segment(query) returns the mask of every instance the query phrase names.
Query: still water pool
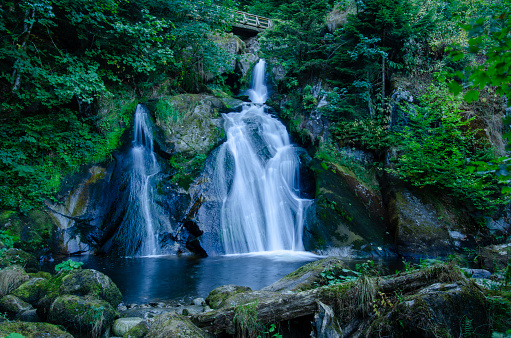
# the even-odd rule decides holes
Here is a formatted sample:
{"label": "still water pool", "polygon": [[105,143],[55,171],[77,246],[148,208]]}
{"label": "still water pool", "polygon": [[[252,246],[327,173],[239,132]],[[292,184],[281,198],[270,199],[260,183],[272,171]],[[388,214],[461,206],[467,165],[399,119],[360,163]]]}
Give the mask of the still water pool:
{"label": "still water pool", "polygon": [[[95,269],[108,275],[116,284],[122,292],[124,303],[175,302],[182,302],[186,303],[197,297],[206,297],[210,291],[219,286],[229,284],[248,286],[255,291],[271,284],[305,264],[323,257],[305,252],[266,252],[262,254],[229,255],[204,258],[167,256],[155,256],[131,258],[121,258],[89,256],[71,257],[75,261],[80,261],[84,263],[83,268]],[[354,266],[357,261],[347,260],[348,265]],[[377,263],[389,266],[389,261]]]}

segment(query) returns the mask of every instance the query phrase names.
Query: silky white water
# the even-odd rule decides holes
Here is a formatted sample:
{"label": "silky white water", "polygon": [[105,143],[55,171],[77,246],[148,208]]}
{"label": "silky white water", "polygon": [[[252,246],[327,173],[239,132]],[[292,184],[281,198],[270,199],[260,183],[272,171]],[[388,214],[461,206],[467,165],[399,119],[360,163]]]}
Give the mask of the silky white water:
{"label": "silky white water", "polygon": [[226,254],[284,250],[299,251],[304,250],[302,238],[305,210],[311,204],[311,200],[299,198],[299,166],[300,162],[297,150],[291,143],[286,128],[280,121],[265,113],[264,103],[267,96],[267,88],[264,83],[265,60],[260,60],[254,70],[254,79],[252,88],[249,92],[249,96],[254,103],[245,105],[240,113],[231,113],[224,115],[227,140],[220,148],[217,157],[215,182],[217,190],[222,202],[221,217],[221,225],[223,245]]}
{"label": "silky white water", "polygon": [[136,109],[134,120],[134,138],[130,152],[131,166],[130,170],[125,174],[129,175],[129,191],[128,206],[121,225],[116,236],[120,241],[125,243],[125,254],[129,256],[137,255],[142,256],[159,254],[159,248],[155,232],[155,219],[154,214],[157,214],[154,210],[152,191],[150,182],[152,177],[161,171],[153,150],[152,131],[148,119],[148,112],[143,106],[138,105]]}

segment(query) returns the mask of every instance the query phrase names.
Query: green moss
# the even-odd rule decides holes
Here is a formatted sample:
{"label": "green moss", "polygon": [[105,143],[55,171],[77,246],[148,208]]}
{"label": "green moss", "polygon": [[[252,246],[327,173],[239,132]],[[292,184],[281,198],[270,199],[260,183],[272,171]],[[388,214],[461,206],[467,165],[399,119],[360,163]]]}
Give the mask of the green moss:
{"label": "green moss", "polygon": [[56,338],[73,338],[73,336],[55,325],[47,323],[16,322],[4,322],[0,324],[0,336],[4,337],[12,333],[17,333],[22,335],[26,338],[53,337]]}
{"label": "green moss", "polygon": [[124,338],[141,338],[146,336],[149,331],[149,330],[148,326],[146,322],[141,322],[129,330],[123,337]]}

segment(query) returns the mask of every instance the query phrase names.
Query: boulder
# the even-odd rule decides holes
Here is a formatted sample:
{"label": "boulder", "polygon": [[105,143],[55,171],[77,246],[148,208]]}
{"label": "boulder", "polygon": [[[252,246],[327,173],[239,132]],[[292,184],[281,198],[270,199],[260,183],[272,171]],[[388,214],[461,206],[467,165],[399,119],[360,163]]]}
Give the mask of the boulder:
{"label": "boulder", "polygon": [[4,296],[8,294],[13,290],[17,288],[30,278],[29,276],[21,266],[13,265],[0,270],[0,297]]}
{"label": "boulder", "polygon": [[143,321],[143,319],[138,317],[128,317],[126,318],[120,318],[114,321],[113,325],[112,326],[112,333],[116,336],[122,337],[123,336],[134,327],[138,325],[139,323]]}
{"label": "boulder", "polygon": [[148,338],[165,338],[169,337],[184,338],[199,338],[208,337],[205,333],[192,323],[192,321],[186,317],[175,313],[170,313],[156,317],[146,336]]}
{"label": "boulder", "polygon": [[37,322],[39,323],[29,322],[4,322],[0,324],[0,336],[5,337],[12,333],[17,333],[21,335],[26,338],[39,338],[43,337],[62,338],[73,338],[73,336],[60,328],[58,326],[47,323]]}
{"label": "boulder", "polygon": [[35,309],[31,309],[24,311],[17,316],[17,317],[19,321],[28,322],[39,322],[41,321],[38,315],[37,314],[37,310]]}
{"label": "boulder", "polygon": [[478,254],[479,258],[479,262],[481,263],[482,267],[487,269],[491,271],[495,271],[495,269],[505,269],[508,265],[511,255],[511,243],[506,243],[504,244],[487,246],[480,249]]}
{"label": "boulder", "polygon": [[366,335],[370,337],[393,336],[402,336],[415,337],[434,336],[457,337],[465,335],[469,330],[473,336],[483,336],[488,334],[489,323],[488,310],[489,304],[483,293],[473,282],[461,282],[451,283],[436,283],[424,288],[414,295],[406,298],[398,304],[392,307],[388,313],[382,315],[372,323]]}
{"label": "boulder", "polygon": [[115,309],[122,299],[122,294],[110,278],[102,273],[92,269],[78,269],[70,271],[61,271],[50,279],[44,288],[43,293],[46,295],[39,301],[38,308],[38,314],[43,318],[45,318],[50,307],[54,301],[58,296],[67,294],[72,295],[92,297],[101,299],[106,301]]}
{"label": "boulder", "polygon": [[32,255],[20,249],[10,248],[1,253],[0,258],[0,268],[4,268],[8,266],[16,265],[23,266],[25,270],[30,271],[36,271],[38,266],[38,262],[36,258]]}
{"label": "boulder", "polygon": [[42,292],[46,285],[48,280],[41,278],[32,278],[22,284],[16,289],[11,292],[12,295],[17,297],[24,301],[33,305],[36,305],[42,296]]}
{"label": "boulder", "polygon": [[72,333],[79,335],[98,336],[108,328],[112,323],[117,315],[116,311],[108,302],[89,296],[85,297],[81,297],[74,295],[64,295],[56,298],[49,309],[47,318],[49,322],[63,326]]}
{"label": "boulder", "polygon": [[126,338],[139,338],[146,337],[146,336],[149,331],[150,325],[147,321],[143,321],[138,324],[129,330],[123,337]]}
{"label": "boulder", "polygon": [[247,291],[251,291],[251,288],[242,286],[237,286],[232,284],[230,285],[226,285],[218,287],[211,291],[205,300],[208,305],[213,309],[221,308],[225,305],[225,301],[230,297],[239,293],[242,293]]}
{"label": "boulder", "polygon": [[12,295],[8,295],[0,298],[0,313],[6,313],[9,318],[14,319],[19,315],[25,311],[32,309],[32,306],[28,303]]}
{"label": "boulder", "polygon": [[288,274],[276,282],[262,289],[262,291],[282,292],[291,291],[303,291],[311,289],[315,287],[315,283],[318,283],[322,278],[321,273],[326,270],[347,268],[346,263],[335,257],[328,257],[304,265],[294,272]]}
{"label": "boulder", "polygon": [[155,136],[155,140],[163,151],[169,153],[186,153],[192,155],[197,153],[201,154],[205,154],[218,145],[223,138],[222,131],[222,122],[220,118],[219,111],[226,108],[224,101],[214,96],[198,94],[183,94],[165,98],[161,98],[156,107],[156,125],[159,129]]}
{"label": "boulder", "polygon": [[396,248],[399,253],[406,256],[419,257],[440,255],[444,256],[457,252],[463,247],[469,248],[474,245],[474,240],[468,231],[471,227],[470,222],[462,213],[450,210],[444,201],[439,200],[435,194],[425,190],[421,191],[412,191],[398,185],[394,191],[394,197],[390,198],[388,203],[390,230],[395,238]]}

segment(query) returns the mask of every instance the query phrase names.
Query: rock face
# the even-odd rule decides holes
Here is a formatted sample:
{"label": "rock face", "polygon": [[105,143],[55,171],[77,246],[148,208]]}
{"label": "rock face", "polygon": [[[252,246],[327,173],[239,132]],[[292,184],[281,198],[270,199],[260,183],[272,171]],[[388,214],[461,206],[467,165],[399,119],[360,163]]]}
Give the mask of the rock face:
{"label": "rock face", "polygon": [[323,253],[335,255],[350,256],[382,256],[389,255],[391,239],[386,233],[386,225],[383,220],[384,210],[382,204],[382,199],[378,189],[378,185],[374,178],[365,182],[358,178],[349,168],[331,163],[314,160],[311,165],[316,178],[316,207],[312,222],[309,220],[304,236],[305,245],[308,250],[318,250]]}
{"label": "rock face", "polygon": [[414,192],[402,187],[388,189],[391,196],[387,204],[389,216],[390,230],[394,237],[397,251],[403,255],[419,257],[427,255],[432,256],[437,255],[444,256],[459,251],[463,247],[471,247],[475,246],[474,238],[470,234],[471,223],[467,215],[447,208],[445,203],[426,191],[420,193]]}

